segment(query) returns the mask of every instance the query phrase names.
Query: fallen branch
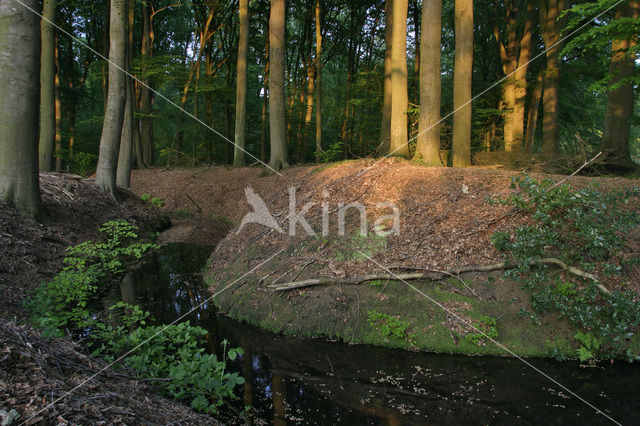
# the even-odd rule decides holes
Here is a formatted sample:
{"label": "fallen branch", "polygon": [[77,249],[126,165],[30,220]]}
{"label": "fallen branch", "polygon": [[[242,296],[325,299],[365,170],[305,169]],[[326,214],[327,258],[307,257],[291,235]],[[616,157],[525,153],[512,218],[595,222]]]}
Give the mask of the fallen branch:
{"label": "fallen branch", "polygon": [[[447,276],[452,277],[458,277],[459,274],[469,272],[488,272],[505,269],[513,269],[519,265],[502,262],[488,265],[473,265],[457,268],[449,271],[435,270],[424,268],[408,266],[393,266],[388,269],[400,269],[422,271],[422,272],[392,274],[370,274],[352,277],[353,278],[332,278],[334,277],[308,279],[304,280],[278,284],[273,284],[266,286],[274,291],[285,291],[314,286],[325,285],[358,285],[368,281],[381,280],[399,280],[403,281],[420,279],[439,280]],[[599,281],[595,275],[565,264],[562,260],[555,258],[549,257],[534,260],[531,262],[536,264],[555,265],[564,270],[579,277],[593,281],[598,289],[603,293],[611,296],[611,292],[603,285]],[[478,295],[467,286],[476,296]]]}

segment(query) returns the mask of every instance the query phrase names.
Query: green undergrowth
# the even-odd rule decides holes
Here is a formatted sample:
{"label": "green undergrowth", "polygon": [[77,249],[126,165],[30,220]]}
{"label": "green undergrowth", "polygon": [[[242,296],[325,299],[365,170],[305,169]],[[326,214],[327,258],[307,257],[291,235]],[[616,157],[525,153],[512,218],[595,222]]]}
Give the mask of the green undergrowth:
{"label": "green undergrowth", "polygon": [[232,360],[242,353],[241,348],[228,348],[224,341],[220,360],[213,354],[206,353],[205,338],[208,332],[202,328],[193,326],[186,322],[169,325],[150,325],[150,314],[137,307],[120,302],[100,312],[90,309],[98,304],[100,297],[131,263],[139,261],[145,253],[158,247],[154,244],[139,242],[136,227],[123,220],[105,223],[100,230],[106,237],[101,241],[88,241],[68,248],[64,262],[66,266],[52,281],[42,283],[27,299],[25,303],[33,324],[41,330],[44,337],[69,335],[84,337],[81,341],[93,356],[100,356],[108,362],[121,361],[113,368],[127,368],[141,377],[159,379],[157,387],[163,394],[184,402],[204,413],[216,413],[225,400],[235,398],[234,387],[245,382],[236,373],[227,373],[227,360]]}
{"label": "green undergrowth", "polygon": [[[529,294],[532,311],[528,316],[535,321],[537,316],[552,313],[579,329],[573,336],[575,348],[574,356],[584,361],[600,358],[624,357],[631,361],[640,359],[634,338],[640,326],[640,305],[637,294],[630,289],[633,278],[632,266],[639,263],[640,259],[626,256],[626,236],[640,224],[638,212],[626,207],[632,200],[640,195],[638,188],[602,192],[594,185],[578,191],[571,191],[567,185],[556,185],[550,180],[538,181],[525,175],[514,179],[512,187],[518,191],[500,203],[515,207],[530,214],[534,222],[511,231],[497,232],[493,237],[494,246],[506,254],[509,260],[517,266],[506,273],[506,277],[522,283],[522,288]],[[578,273],[551,267],[539,261],[551,257],[557,258],[567,265],[582,272]],[[614,286],[608,295],[596,278]]]}

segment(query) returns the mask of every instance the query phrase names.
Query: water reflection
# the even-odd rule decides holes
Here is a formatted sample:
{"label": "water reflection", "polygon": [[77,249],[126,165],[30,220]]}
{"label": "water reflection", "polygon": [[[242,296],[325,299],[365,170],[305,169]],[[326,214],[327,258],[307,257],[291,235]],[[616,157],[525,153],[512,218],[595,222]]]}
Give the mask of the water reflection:
{"label": "water reflection", "polygon": [[[257,424],[377,424],[381,425],[442,424],[586,423],[590,424],[607,423],[606,419],[517,360],[491,357],[467,357],[416,353],[280,336],[216,315],[212,304],[207,304],[189,317],[191,321],[209,330],[207,340],[210,352],[219,353],[223,338],[246,351],[230,367],[247,379],[235,408],[241,411],[244,405],[252,407],[250,422]],[[158,322],[168,323],[205,301],[208,295],[203,286],[200,271],[211,251],[209,248],[177,244],[164,247],[152,256],[146,264],[125,276],[118,292],[111,295],[110,300],[121,299],[129,303],[136,302],[151,312]],[[603,368],[581,368],[575,363],[561,363],[533,359],[533,364],[620,422],[634,424],[640,416],[640,367],[619,363]],[[227,412],[226,422],[240,421]]]}

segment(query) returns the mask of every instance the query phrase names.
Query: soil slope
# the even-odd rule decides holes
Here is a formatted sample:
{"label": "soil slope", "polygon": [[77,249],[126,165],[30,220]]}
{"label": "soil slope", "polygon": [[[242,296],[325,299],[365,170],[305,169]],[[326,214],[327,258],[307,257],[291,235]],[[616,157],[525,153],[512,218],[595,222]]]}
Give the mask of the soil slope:
{"label": "soil slope", "polygon": [[[297,167],[285,171],[282,176],[260,177],[260,170],[248,168],[227,170],[223,168],[166,171],[148,170],[137,172],[134,177],[134,191],[162,198],[167,208],[192,219],[191,233],[201,240],[207,238],[207,232],[194,226],[203,220],[223,217],[237,225],[218,245],[212,256],[208,279],[214,293],[234,283],[214,300],[223,312],[274,331],[300,335],[335,338],[355,343],[369,343],[456,353],[504,354],[503,350],[487,342],[473,343],[462,337],[473,332],[469,327],[461,326],[450,313],[475,323],[483,317],[497,318],[498,340],[520,355],[543,355],[553,349],[567,347],[572,333],[567,324],[550,315],[535,324],[518,312],[529,307],[528,298],[517,283],[503,280],[501,270],[489,273],[471,272],[452,277],[434,271],[452,271],[471,266],[477,269],[504,260],[491,244],[490,235],[499,230],[512,229],[531,220],[525,214],[514,212],[507,207],[487,203],[491,199],[503,198],[511,193],[510,182],[517,172],[482,169],[429,168],[402,160],[390,159],[377,164],[367,160],[323,166]],[[253,210],[245,197],[246,187],[261,198],[284,232],[280,233],[258,224],[248,224],[240,230],[238,226],[245,214]],[[347,281],[354,276],[387,273],[386,267],[397,273],[429,272],[431,279],[411,281],[423,296],[399,281],[381,280],[349,286]],[[306,203],[313,203],[303,215],[316,235],[309,235],[299,223],[294,236],[289,236],[291,191],[295,191],[297,213],[303,211]],[[367,236],[359,236],[360,216],[355,208],[345,213],[345,235],[339,233],[339,206],[359,202],[367,211]],[[314,278],[333,281],[330,285],[307,287],[285,292],[274,292],[272,285]],[[392,211],[384,202],[396,204],[400,212],[398,234],[382,237],[375,234],[374,223],[379,220],[378,229],[391,230],[394,222],[383,218]],[[635,181],[619,178],[596,178],[602,190],[638,185]],[[575,189],[592,183],[593,178],[573,177],[567,180]],[[329,236],[322,236],[324,202],[328,213]],[[629,256],[640,257],[640,248],[631,241]],[[394,320],[400,337],[383,326]],[[549,177],[557,181],[566,177],[534,174],[536,178]],[[631,284],[638,292],[640,284],[637,280]],[[614,289],[616,284],[599,277]]]}

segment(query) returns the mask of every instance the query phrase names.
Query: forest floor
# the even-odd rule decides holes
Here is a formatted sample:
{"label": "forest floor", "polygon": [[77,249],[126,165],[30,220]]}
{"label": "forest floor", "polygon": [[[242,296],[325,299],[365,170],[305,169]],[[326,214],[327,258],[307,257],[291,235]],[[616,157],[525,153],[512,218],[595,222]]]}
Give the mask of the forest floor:
{"label": "forest floor", "polygon": [[[4,203],[0,203],[0,421],[6,424],[27,422],[26,424],[103,424],[180,423],[211,424],[213,419],[197,414],[188,407],[158,396],[147,384],[133,379],[128,375],[108,369],[100,373],[106,362],[88,357],[70,338],[42,339],[27,323],[27,316],[21,302],[38,284],[54,277],[62,268],[66,247],[99,237],[99,228],[104,222],[124,218],[147,232],[156,231],[168,225],[167,216],[157,209],[151,208],[128,191],[120,191],[121,203],[117,203],[87,180],[74,176],[58,174],[45,174],[40,179],[43,201],[49,215],[51,224],[43,225],[19,216]],[[38,412],[59,398],[56,404],[41,413]],[[99,372],[98,376],[79,386]]]}
{"label": "forest floor", "polygon": [[[426,167],[405,160],[389,159],[374,165],[373,160],[351,161],[336,164],[292,167],[281,174],[263,177],[260,169],[222,167],[166,170],[156,169],[135,171],[131,191],[163,199],[165,209],[182,222],[171,238],[188,242],[218,242],[221,230],[233,229],[218,245],[210,260],[210,269],[207,278],[213,292],[241,279],[214,301],[228,315],[276,332],[342,340],[352,343],[372,343],[409,349],[468,354],[504,354],[503,350],[491,344],[475,344],[463,338],[474,330],[457,324],[450,312],[474,324],[486,317],[497,318],[498,340],[522,356],[544,356],[557,347],[569,349],[572,332],[567,323],[550,314],[535,323],[521,314],[521,309],[530,309],[529,298],[519,283],[504,279],[502,269],[490,272],[474,271],[448,276],[436,271],[454,271],[470,266],[480,269],[506,260],[493,246],[490,237],[499,230],[510,230],[531,221],[531,217],[508,206],[487,203],[513,194],[510,182],[519,172],[484,168],[459,169]],[[250,224],[237,232],[244,215],[252,211],[244,192],[248,186],[261,197],[285,233],[281,234],[259,224]],[[369,274],[386,274],[382,265],[398,273],[423,272],[432,279],[409,281],[421,291],[448,309],[449,314],[397,280],[382,279],[348,286],[348,279]],[[308,235],[299,224],[295,237],[288,236],[290,189],[295,187],[298,213],[308,201],[316,203],[303,215],[317,235]],[[392,201],[400,210],[399,234],[380,238],[374,233],[373,222],[391,212],[377,204]],[[338,205],[356,201],[366,208],[369,236],[359,237],[359,216],[354,208],[345,214],[346,236],[337,234]],[[590,178],[577,176],[566,179],[572,188],[583,188],[595,181],[603,191],[638,185],[637,181],[621,178]],[[331,283],[279,292],[268,286],[309,279],[323,279]],[[629,257],[640,257],[639,232],[628,236]],[[393,322],[405,331],[405,338],[395,338],[379,326]],[[322,203],[329,205],[329,237],[322,236]],[[636,266],[630,288],[640,294],[640,269]],[[531,177],[563,180],[567,176],[532,173]],[[601,282],[611,290],[620,289],[620,284],[604,277]],[[378,225],[389,230],[393,225],[388,219]],[[262,266],[258,266],[280,250],[284,252]]]}

